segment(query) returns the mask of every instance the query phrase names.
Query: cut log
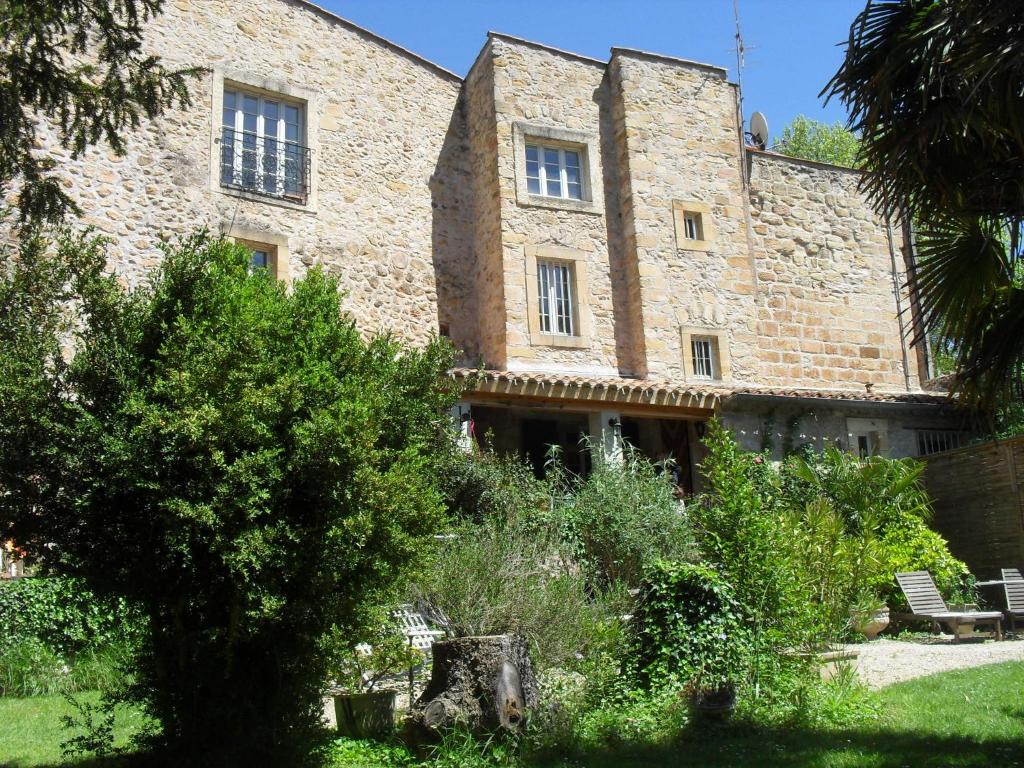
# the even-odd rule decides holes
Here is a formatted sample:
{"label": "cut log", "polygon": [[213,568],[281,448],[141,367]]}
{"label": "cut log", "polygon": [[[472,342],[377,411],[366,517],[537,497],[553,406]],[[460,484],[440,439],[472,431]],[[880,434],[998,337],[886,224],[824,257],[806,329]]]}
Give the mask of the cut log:
{"label": "cut log", "polygon": [[432,647],[432,671],[429,683],[420,698],[410,707],[405,733],[410,743],[421,744],[434,740],[439,731],[457,724],[479,733],[492,732],[499,730],[517,731],[524,728],[528,712],[538,704],[538,688],[525,639],[516,635],[497,635],[459,638],[435,642]]}

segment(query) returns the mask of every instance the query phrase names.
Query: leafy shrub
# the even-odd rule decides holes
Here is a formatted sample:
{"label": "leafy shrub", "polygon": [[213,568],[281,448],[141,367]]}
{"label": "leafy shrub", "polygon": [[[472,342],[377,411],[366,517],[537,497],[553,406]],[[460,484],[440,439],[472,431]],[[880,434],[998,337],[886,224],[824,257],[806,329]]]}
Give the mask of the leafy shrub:
{"label": "leafy shrub", "polygon": [[424,660],[423,652],[409,645],[401,629],[383,607],[369,612],[365,625],[355,632],[337,628],[330,633],[326,641],[330,658],[329,669],[330,679],[351,693],[360,693],[374,690],[377,684],[386,678],[422,664]]}
{"label": "leafy shrub", "polygon": [[678,689],[666,685],[650,691],[633,689],[626,691],[611,699],[598,703],[592,708],[582,713],[576,726],[576,743],[582,747],[605,750],[640,745],[667,745],[677,741],[688,721],[688,708]]}
{"label": "leafy shrub", "polygon": [[560,542],[555,533],[518,518],[507,520],[489,518],[480,523],[464,523],[454,529],[450,538],[435,545],[413,588],[415,599],[426,602],[447,624],[446,629],[456,636],[510,633],[520,633],[530,644],[534,663],[541,667],[564,663],[585,648],[600,611],[587,595],[583,578],[566,559]]}
{"label": "leafy shrub", "polygon": [[487,519],[512,520],[548,519],[551,499],[549,484],[535,477],[532,467],[518,456],[503,456],[490,449],[472,454],[457,452],[445,468],[442,478],[449,512],[458,520],[479,523]]}
{"label": "leafy shrub", "polygon": [[846,611],[858,594],[868,592],[893,607],[905,606],[905,601],[894,577],[897,572],[928,569],[940,591],[951,601],[971,599],[971,577],[965,564],[952,556],[944,539],[926,525],[932,514],[931,502],[920,479],[925,465],[912,459],[860,458],[836,449],[828,449],[823,453],[787,463],[782,471],[795,498],[789,501],[813,499],[826,501],[842,518],[845,534],[838,543],[849,556],[843,579],[848,586],[838,613]]}
{"label": "leafy shrub", "polygon": [[324,764],[330,768],[405,768],[418,763],[403,745],[396,744],[388,744],[372,741],[340,738],[333,741],[325,751]]}
{"label": "leafy shrub", "polygon": [[777,501],[782,493],[778,476],[763,456],[742,451],[731,435],[716,419],[709,424],[705,439],[708,452],[700,467],[705,479],[705,493],[689,507],[701,553],[715,566],[732,589],[746,617],[757,624],[760,633],[766,636],[769,644],[792,642],[794,611],[804,602],[796,591],[799,580],[795,578],[792,545],[786,526],[786,517]]}
{"label": "leafy shrub", "polygon": [[570,546],[575,559],[583,566],[591,584],[601,588],[620,581],[634,587],[638,584],[647,565],[657,559],[685,560],[693,556],[694,550],[689,520],[681,504],[677,500],[668,472],[663,472],[639,453],[627,446],[620,461],[608,460],[600,450],[593,451],[593,471],[584,481],[576,483],[563,473],[555,473],[552,482],[561,493],[556,497],[556,512],[562,535]]}
{"label": "leafy shrub", "polygon": [[948,603],[974,602],[974,578],[965,564],[950,553],[945,539],[922,522],[913,520],[892,526],[881,536],[881,554],[882,568],[873,586],[875,590],[888,605],[896,610],[908,608],[902,592],[893,579],[894,573],[918,570],[926,570],[930,572],[939,591]]}
{"label": "leafy shrub", "polygon": [[744,655],[749,640],[742,624],[742,613],[731,588],[717,572],[708,566],[660,561],[648,568],[642,584],[631,626],[634,645],[632,663],[642,685],[646,688],[673,681],[685,684],[692,682],[705,689],[715,689],[725,684],[737,682],[743,674]]}
{"label": "leafy shrub", "polygon": [[[128,290],[106,271],[105,242],[65,238],[52,247],[36,241],[0,265],[0,337],[14,342],[0,345],[0,538],[9,536],[60,574],[83,577],[97,594],[122,595],[145,609],[150,630],[136,667],[139,682],[132,692],[162,725],[164,746],[180,761],[298,765],[308,750],[308,735],[319,731],[320,690],[327,675],[323,637],[331,627],[356,625],[362,606],[412,564],[422,545],[445,521],[438,469],[453,442],[442,426],[457,393],[448,376],[452,350],[442,340],[411,351],[385,335],[366,341],[342,310],[339,282],[315,267],[288,289],[263,270],[250,270],[251,253],[242,246],[198,234],[170,247],[150,282]],[[74,340],[73,357],[62,354],[67,339]]]}
{"label": "leafy shrub", "polygon": [[132,608],[122,599],[96,597],[81,580],[56,577],[46,578],[25,578],[0,582],[0,622],[4,638],[34,638],[41,641],[56,654],[67,655],[89,648],[97,648],[113,643],[137,641],[141,638],[144,624],[140,612]]}
{"label": "leafy shrub", "polygon": [[122,688],[125,682],[134,648],[123,642],[110,643],[98,649],[90,648],[81,651],[72,657],[58,655],[49,645],[32,636],[5,639],[0,646],[0,695],[18,697],[70,693],[88,690],[112,691]]}

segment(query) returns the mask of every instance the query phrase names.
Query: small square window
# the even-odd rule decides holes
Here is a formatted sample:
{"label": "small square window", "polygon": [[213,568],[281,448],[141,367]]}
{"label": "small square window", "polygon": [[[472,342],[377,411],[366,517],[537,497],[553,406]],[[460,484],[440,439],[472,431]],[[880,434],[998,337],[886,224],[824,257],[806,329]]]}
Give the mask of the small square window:
{"label": "small square window", "polygon": [[250,265],[253,270],[258,269],[267,269],[273,266],[273,258],[270,250],[262,248],[253,248]]}
{"label": "small square window", "polygon": [[525,146],[527,190],[529,194],[563,199],[584,200],[584,189],[582,167],[582,150],[555,146],[548,146],[528,142]]}
{"label": "small square window", "polygon": [[672,201],[676,243],[677,249],[696,251],[707,251],[711,248],[714,237],[714,230],[710,207],[704,203],[693,201]]}
{"label": "small square window", "polygon": [[235,237],[236,242],[246,247],[251,251],[250,266],[250,271],[266,270],[277,279],[287,281],[287,248],[271,244]]}
{"label": "small square window", "polygon": [[231,86],[224,89],[220,152],[220,178],[221,186],[305,204],[309,193],[310,161],[309,147],[305,146],[305,110],[303,105],[276,97],[249,92]]}
{"label": "small square window", "polygon": [[548,261],[537,261],[537,268],[539,328],[541,333],[562,336],[576,336],[576,325],[575,321],[576,309],[574,302],[573,287],[574,280],[572,264],[568,262]]}
{"label": "small square window", "polygon": [[691,341],[692,369],[695,378],[710,379],[716,379],[720,378],[718,359],[717,341],[716,337],[700,336],[692,336]]}

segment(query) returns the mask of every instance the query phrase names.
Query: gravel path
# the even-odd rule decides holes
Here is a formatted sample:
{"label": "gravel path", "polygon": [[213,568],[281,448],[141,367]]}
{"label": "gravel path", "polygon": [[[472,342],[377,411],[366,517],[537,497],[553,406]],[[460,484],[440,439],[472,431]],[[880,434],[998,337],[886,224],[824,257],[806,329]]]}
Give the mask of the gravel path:
{"label": "gravel path", "polygon": [[845,646],[860,653],[853,663],[860,677],[871,688],[881,688],[891,684],[939,672],[1007,661],[1024,661],[1024,640],[984,641],[969,641],[953,644],[948,636],[910,641],[900,641],[885,639]]}

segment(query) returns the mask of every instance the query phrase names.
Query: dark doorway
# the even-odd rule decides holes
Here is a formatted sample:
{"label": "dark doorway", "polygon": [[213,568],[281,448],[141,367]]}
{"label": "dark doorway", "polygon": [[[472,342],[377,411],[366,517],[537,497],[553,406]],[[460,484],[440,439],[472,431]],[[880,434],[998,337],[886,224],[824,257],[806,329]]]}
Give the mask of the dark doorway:
{"label": "dark doorway", "polygon": [[586,424],[582,420],[548,419],[534,419],[522,420],[522,451],[530,463],[535,475],[540,479],[545,476],[547,462],[551,446],[556,446],[559,450],[561,463],[568,471],[585,476],[590,470],[590,458],[582,443],[586,433]]}
{"label": "dark doorway", "polygon": [[550,446],[559,444],[558,433],[558,424],[554,420],[538,419],[531,419],[522,421],[522,431],[523,451],[531,465],[535,475],[539,478],[544,477],[544,469]]}

